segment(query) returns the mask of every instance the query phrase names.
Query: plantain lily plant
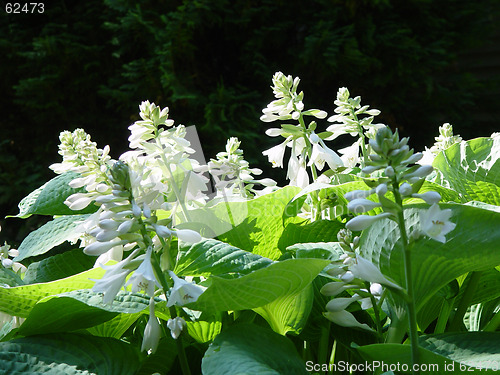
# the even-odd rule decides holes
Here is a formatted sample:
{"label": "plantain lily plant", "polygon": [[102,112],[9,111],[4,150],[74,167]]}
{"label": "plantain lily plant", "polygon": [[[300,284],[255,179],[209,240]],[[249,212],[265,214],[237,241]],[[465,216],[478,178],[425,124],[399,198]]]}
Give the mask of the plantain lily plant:
{"label": "plantain lily plant", "polygon": [[[321,109],[306,109],[299,79],[277,72],[272,79],[274,99],[263,111],[262,122],[279,124],[264,133],[280,140],[264,153],[274,168],[286,168],[287,186],[280,187],[270,178],[257,179],[262,171],[246,162],[238,138],[230,137],[225,150],[206,163],[194,128],[174,124],[167,109],[146,101],[139,106],[140,119],[130,126],[130,150],[113,160],[109,147],[100,148],[83,129],[60,133],[60,163],[49,166],[57,175],[20,202],[17,219],[42,214],[53,219],[29,234],[16,250],[5,244],[0,249],[0,374],[48,373],[53,374],[344,374],[490,373],[500,369],[500,135],[463,141],[448,123],[441,127],[435,145],[415,153],[408,140],[386,126],[374,122],[380,111],[361,104],[345,87],[338,90],[331,117]],[[353,145],[338,150],[338,140],[350,135]]]}

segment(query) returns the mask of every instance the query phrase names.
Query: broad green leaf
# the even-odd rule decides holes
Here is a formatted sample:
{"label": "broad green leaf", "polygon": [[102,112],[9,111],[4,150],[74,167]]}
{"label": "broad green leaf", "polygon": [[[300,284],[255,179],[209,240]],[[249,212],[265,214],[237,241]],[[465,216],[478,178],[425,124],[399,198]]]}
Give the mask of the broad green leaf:
{"label": "broad green leaf", "polygon": [[[162,337],[155,353],[148,356],[142,363],[141,368],[133,375],[151,375],[156,373],[165,374],[170,374],[170,370],[177,356],[178,352],[176,340],[175,340],[169,335]],[[190,368],[195,375],[194,368]]]}
{"label": "broad green leaf", "polygon": [[[247,209],[240,212],[236,209],[231,211],[235,214],[234,221],[241,223],[227,232],[218,236],[219,239],[241,249],[275,260],[281,256],[281,252],[278,248],[278,241],[284,229],[282,221],[282,217],[284,210],[288,203],[298,191],[298,187],[287,187],[268,194],[245,202]],[[296,218],[297,223],[304,219]]]}
{"label": "broad green leaf", "polygon": [[60,375],[134,375],[140,365],[140,358],[137,348],[118,340],[87,335],[66,333],[64,334],[31,336],[0,343],[0,374],[5,375],[10,374],[23,375],[41,374]]}
{"label": "broad green leaf", "polygon": [[337,232],[345,226],[337,221],[325,220],[319,220],[311,223],[292,223],[288,224],[279,239],[278,244],[279,249],[284,253],[288,247],[301,243],[326,242],[337,241]]}
{"label": "broad green leaf", "polygon": [[[500,273],[497,269],[493,268],[482,272],[477,286],[473,297],[471,301],[471,305],[476,304],[494,299],[500,297]],[[461,299],[467,285],[470,279],[470,274],[464,282],[459,294],[457,298],[457,302]]]}
{"label": "broad green leaf", "polygon": [[253,324],[242,324],[230,327],[218,336],[209,347],[202,361],[202,373],[206,375],[239,374],[280,375],[284,374],[291,375],[306,375],[305,364],[299,356],[294,346],[290,340],[275,333],[271,330]]}
{"label": "broad green leaf", "polygon": [[[485,271],[500,263],[500,253],[497,248],[500,241],[500,213],[488,210],[456,204],[445,204],[442,208],[452,209],[453,214],[451,221],[456,223],[456,228],[446,236],[448,242],[444,244],[428,238],[421,238],[414,243],[411,252],[411,261],[415,294],[418,309],[434,294],[441,288],[461,275],[473,271]],[[361,253],[364,257],[380,267],[382,273],[392,278],[401,285],[404,285],[404,271],[399,229],[394,221],[386,220],[380,220],[362,233],[360,244]],[[409,232],[419,228],[419,215],[427,205],[416,205],[404,211]]]}
{"label": "broad green leaf", "polygon": [[205,343],[210,342],[221,332],[222,326],[221,313],[216,313],[214,314],[202,314],[196,321],[192,321],[186,320],[187,325],[187,329],[189,336],[195,340],[200,343]]}
{"label": "broad green leaf", "polygon": [[266,320],[274,331],[285,336],[287,332],[292,332],[299,335],[306,323],[311,311],[314,295],[314,291],[311,284],[301,291],[295,294],[282,296],[269,304],[253,309]]}
{"label": "broad green leaf", "polygon": [[268,304],[281,297],[291,294],[296,294],[310,284],[313,280],[330,262],[329,260],[315,259],[291,259],[274,263],[265,268],[257,270],[247,275],[237,278],[227,279],[214,276],[209,279],[211,283],[207,290],[201,295],[195,303],[191,304],[193,309],[213,312],[251,309]]}
{"label": "broad green leaf", "polygon": [[328,259],[334,261],[339,259],[340,255],[344,254],[344,252],[340,246],[338,242],[314,242],[312,243],[299,243],[287,247],[286,250],[293,253],[295,258],[307,258]]}
{"label": "broad green leaf", "polygon": [[110,320],[106,321],[103,323],[87,328],[87,332],[95,336],[105,337],[109,337],[117,339],[120,339],[123,335],[137,320],[143,313],[120,313]]}
{"label": "broad green leaf", "polygon": [[100,279],[104,274],[104,269],[100,268],[96,268],[64,279],[43,283],[27,285],[9,288],[0,287],[0,311],[4,312],[8,314],[21,317],[26,318],[31,310],[39,300],[49,296],[52,296],[76,290],[85,289],[91,289],[95,283],[89,279]]}
{"label": "broad green leaf", "polygon": [[14,272],[10,269],[4,268],[4,266],[0,267],[0,285],[5,285],[11,287],[22,285],[26,284],[25,283],[20,277],[17,273]]}
{"label": "broad green leaf", "polygon": [[268,266],[272,261],[259,255],[248,252],[220,241],[209,239],[190,246],[181,247],[178,254],[176,266],[174,272],[180,276],[204,276],[230,274],[246,274],[258,269]]}
{"label": "broad green leaf", "polygon": [[84,230],[78,226],[90,215],[74,215],[70,216],[66,216],[58,217],[32,232],[26,237],[18,248],[19,254],[14,260],[17,261],[21,261],[26,258],[46,253],[54,247],[66,241],[73,240]]}
{"label": "broad green leaf", "polygon": [[70,195],[80,192],[87,192],[84,188],[75,189],[70,187],[68,183],[81,175],[70,171],[55,177],[39,188],[35,190],[23,199],[19,204],[19,208],[20,212],[15,217],[26,218],[34,214],[45,215],[70,215],[91,213],[96,211],[97,207],[91,204],[86,208],[79,211],[73,211],[63,203]]}
{"label": "broad green leaf", "polygon": [[451,188],[459,193],[467,200],[476,200],[495,205],[500,205],[500,138],[479,138],[453,145],[447,149],[439,153],[434,160],[433,164],[442,174],[445,180],[449,183]]}
{"label": "broad green leaf", "polygon": [[83,272],[91,268],[95,262],[95,258],[85,255],[81,249],[75,249],[59,254],[57,254],[37,262],[30,264],[23,280],[27,284],[47,282],[71,276],[78,273]]}
{"label": "broad green leaf", "polygon": [[111,305],[103,304],[101,295],[88,290],[79,290],[48,297],[41,300],[33,307],[24,323],[23,323],[17,332],[22,335],[32,335],[44,333],[49,333],[71,331],[87,328],[97,325],[112,319],[119,313],[137,313],[146,309],[149,305],[149,297],[141,294],[134,294],[126,292],[120,292]]}
{"label": "broad green leaf", "polygon": [[[498,349],[500,345],[500,334],[487,332],[471,332],[467,333],[452,333],[424,336],[420,338],[420,369],[427,374],[458,374],[469,373],[488,374],[497,373],[500,360],[500,353]],[[356,348],[366,360],[378,363],[381,369],[382,362],[388,365],[399,365],[398,373],[407,374],[411,373],[410,346],[395,344],[374,344]]]}

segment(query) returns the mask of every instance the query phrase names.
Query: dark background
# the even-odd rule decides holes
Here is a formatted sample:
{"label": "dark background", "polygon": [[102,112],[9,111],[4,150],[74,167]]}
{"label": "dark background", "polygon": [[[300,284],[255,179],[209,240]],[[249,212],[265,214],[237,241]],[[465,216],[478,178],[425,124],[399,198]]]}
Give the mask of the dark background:
{"label": "dark background", "polygon": [[[496,111],[500,97],[500,2],[496,0],[469,1],[449,0],[261,0],[198,0],[186,1],[69,0],[44,2],[44,14],[7,14],[3,2],[0,17],[0,224],[0,242],[7,240],[15,246],[41,222],[37,220],[3,219],[6,214],[17,214],[17,203],[30,192],[54,176],[47,166],[60,160],[57,150],[61,130],[85,129],[102,149],[108,143],[115,158],[128,148],[128,126],[138,118],[138,105],[146,98],[163,107],[170,106],[170,116],[177,124],[196,125],[207,160],[222,150],[229,136],[239,136],[247,161],[265,170],[264,174],[283,182],[284,172],[271,168],[260,152],[277,142],[263,134],[270,125],[258,121],[262,110],[273,98],[270,88],[272,75],[277,71],[300,77],[306,108],[320,108],[332,114],[337,88],[347,86],[353,96],[362,95],[362,103],[383,111],[377,122],[383,122],[411,137],[411,145],[419,151],[432,143],[442,122],[450,122],[465,139],[488,135],[499,130]],[[335,149],[348,145],[341,142],[330,145]]]}

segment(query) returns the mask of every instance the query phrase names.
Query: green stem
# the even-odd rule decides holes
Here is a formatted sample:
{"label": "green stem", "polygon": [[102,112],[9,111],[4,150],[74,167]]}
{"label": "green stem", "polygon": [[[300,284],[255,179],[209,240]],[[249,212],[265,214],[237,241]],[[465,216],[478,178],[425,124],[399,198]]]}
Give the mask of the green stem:
{"label": "green stem", "polygon": [[354,119],[354,120],[358,125],[358,134],[360,138],[361,142],[361,145],[360,145],[363,157],[363,162],[362,167],[365,167],[367,163],[368,159],[365,138],[362,126],[360,124],[354,109],[351,109],[351,113]]}
{"label": "green stem", "polygon": [[317,363],[327,363],[328,357],[329,340],[331,323],[329,321],[327,327],[323,326],[321,328],[321,335],[319,343],[318,359]]}
{"label": "green stem", "polygon": [[[395,200],[400,209],[398,213],[398,225],[400,230],[403,249],[403,254],[405,273],[405,277],[406,289],[408,298],[407,303],[407,309],[409,324],[409,335],[411,346],[412,369],[415,369],[419,362],[419,355],[418,332],[416,310],[414,296],[412,275],[411,262],[411,253],[405,223],[402,200],[399,190],[399,184],[396,176],[392,183]],[[418,374],[418,370],[411,370],[413,374]]]}
{"label": "green stem", "polygon": [[[331,351],[329,362],[329,364],[334,364],[335,360],[337,345],[337,340],[334,340]],[[328,375],[333,375],[333,367],[335,366],[332,366],[330,371],[328,371]],[[330,369],[330,366],[329,367]]]}
{"label": "green stem", "polygon": [[471,273],[471,276],[460,301],[455,314],[449,328],[449,331],[459,331],[463,323],[463,318],[467,310],[471,303],[480,280],[482,273],[481,271],[476,271]]}
{"label": "green stem", "polygon": [[[160,264],[160,260],[158,254],[154,251],[152,251],[152,265],[154,269],[159,282],[163,289],[166,300],[167,298],[167,292],[170,288],[170,284],[161,269]],[[189,375],[191,374],[186,354],[185,349],[179,336],[175,341],[177,346],[179,359],[183,375]],[[169,307],[169,311],[171,319],[175,319],[178,315],[175,306]]]}

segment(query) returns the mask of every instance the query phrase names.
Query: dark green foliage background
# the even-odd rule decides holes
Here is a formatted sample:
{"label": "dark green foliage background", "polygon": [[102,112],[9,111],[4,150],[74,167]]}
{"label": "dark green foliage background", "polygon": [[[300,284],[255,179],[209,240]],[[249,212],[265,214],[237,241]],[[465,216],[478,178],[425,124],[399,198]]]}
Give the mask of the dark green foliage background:
{"label": "dark green foliage background", "polygon": [[[491,45],[498,31],[500,5],[497,0],[469,1],[435,0],[261,0],[153,0],[139,1],[115,0],[45,1],[45,14],[6,14],[4,2],[0,19],[0,111],[0,223],[3,228],[0,239],[18,243],[37,222],[20,227],[13,219],[3,220],[4,215],[17,213],[17,201],[53,176],[47,166],[60,160],[57,150],[59,131],[83,127],[101,147],[109,143],[114,158],[127,148],[128,125],[137,119],[138,105],[145,98],[170,108],[171,117],[177,124],[196,125],[201,138],[206,158],[214,157],[229,136],[240,136],[247,159],[263,168],[268,175],[282,181],[282,172],[270,169],[260,153],[275,141],[262,135],[268,125],[259,122],[260,110],[273,98],[270,89],[272,73],[279,71],[301,77],[301,89],[305,91],[306,108],[320,108],[331,112],[338,87],[347,86],[353,95],[361,95],[364,102],[383,111],[379,120],[412,137],[412,145],[418,149],[431,144],[442,122],[451,122],[463,137],[485,136],[498,129],[493,114],[499,98],[499,62],[484,76],[463,57],[473,47]],[[477,113],[488,113],[492,116],[478,119]]]}

